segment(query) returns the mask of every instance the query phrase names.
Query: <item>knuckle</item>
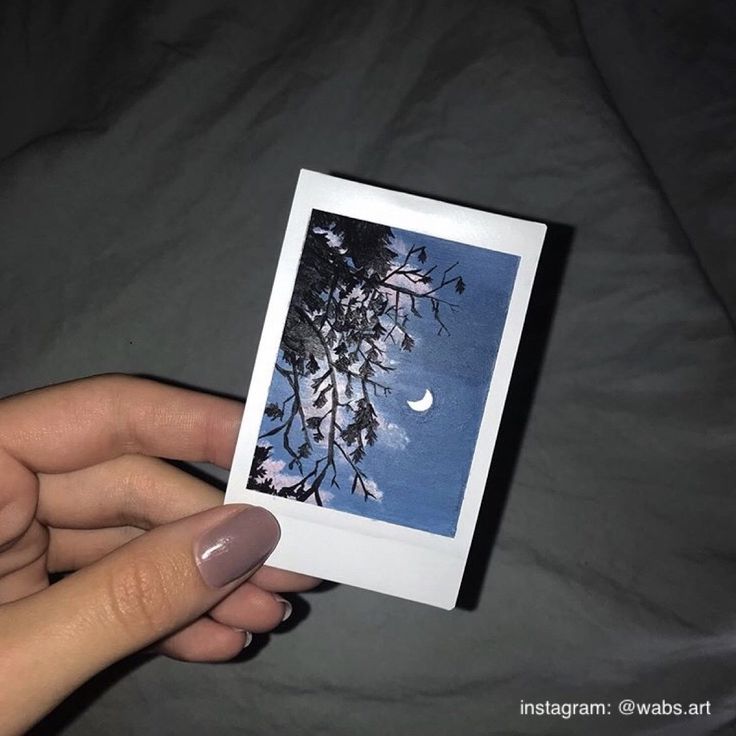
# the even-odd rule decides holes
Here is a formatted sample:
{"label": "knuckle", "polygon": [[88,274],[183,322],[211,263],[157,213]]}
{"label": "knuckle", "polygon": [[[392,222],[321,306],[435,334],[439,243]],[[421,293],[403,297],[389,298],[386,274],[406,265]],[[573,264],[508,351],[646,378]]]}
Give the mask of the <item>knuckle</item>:
{"label": "knuckle", "polygon": [[146,495],[156,487],[160,470],[161,461],[155,458],[141,455],[128,455],[123,459],[124,477],[126,486],[132,494],[141,494]]}
{"label": "knuckle", "polygon": [[105,406],[116,429],[116,446],[123,448],[124,452],[134,453],[139,450],[134,424],[131,420],[129,404],[131,395],[135,393],[146,380],[119,373],[110,373],[96,376],[91,379],[91,385],[99,391],[99,401],[101,406]]}
{"label": "knuckle", "polygon": [[156,495],[160,483],[161,461],[146,456],[136,455],[125,455],[117,461],[118,465],[116,471],[126,516],[132,524],[147,526],[148,512],[151,501]]}
{"label": "knuckle", "polygon": [[167,632],[175,624],[177,610],[176,601],[181,579],[171,562],[139,557],[129,560],[124,568],[116,570],[108,579],[106,609],[111,622],[128,634],[132,640],[155,639]]}

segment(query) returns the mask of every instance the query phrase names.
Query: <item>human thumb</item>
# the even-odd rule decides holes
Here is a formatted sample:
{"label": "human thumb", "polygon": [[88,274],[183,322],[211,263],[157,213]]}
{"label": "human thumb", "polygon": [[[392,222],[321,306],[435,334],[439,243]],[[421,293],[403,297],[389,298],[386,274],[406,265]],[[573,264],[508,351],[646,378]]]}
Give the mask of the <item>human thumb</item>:
{"label": "human thumb", "polygon": [[212,608],[262,565],[278,543],[280,531],[276,518],[263,508],[239,505],[217,507],[149,531],[98,561],[39,593],[0,608],[0,650],[6,663],[12,663],[12,678],[6,678],[0,697],[0,712],[18,714],[14,729],[4,722],[0,731],[10,733],[27,727],[95,673],[124,656],[134,652],[187,625]]}

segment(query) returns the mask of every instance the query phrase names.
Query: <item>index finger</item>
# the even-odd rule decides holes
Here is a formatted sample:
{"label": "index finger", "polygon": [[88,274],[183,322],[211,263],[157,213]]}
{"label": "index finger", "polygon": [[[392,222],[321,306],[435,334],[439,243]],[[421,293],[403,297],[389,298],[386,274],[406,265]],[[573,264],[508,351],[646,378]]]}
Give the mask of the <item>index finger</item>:
{"label": "index finger", "polygon": [[228,468],[232,460],[243,408],[240,402],[129,376],[109,374],[65,383],[10,397],[0,402],[0,447],[35,472],[60,473],[86,467],[126,454],[142,454],[189,461],[204,461]]}

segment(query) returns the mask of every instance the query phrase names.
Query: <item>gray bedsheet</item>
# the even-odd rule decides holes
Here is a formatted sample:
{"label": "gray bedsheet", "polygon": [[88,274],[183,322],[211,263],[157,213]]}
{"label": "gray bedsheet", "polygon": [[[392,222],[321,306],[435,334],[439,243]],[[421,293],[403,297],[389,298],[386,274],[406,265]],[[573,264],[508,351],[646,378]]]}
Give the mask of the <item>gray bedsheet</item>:
{"label": "gray bedsheet", "polygon": [[[128,661],[97,678],[41,725],[37,733],[278,734],[736,734],[736,508],[734,503],[736,386],[734,212],[734,29],[731,3],[683,2],[628,3],[510,2],[125,2],[6,3],[0,13],[0,154],[0,394],[103,371],[137,372],[242,397],[246,389],[296,175],[305,167],[553,223],[463,597],[464,607],[449,613],[343,586],[306,595],[289,630],[264,638],[239,661],[225,665],[188,665],[161,659]],[[713,704],[708,717],[616,716],[620,699]],[[520,702],[611,703],[611,716],[561,718],[520,714]]]}

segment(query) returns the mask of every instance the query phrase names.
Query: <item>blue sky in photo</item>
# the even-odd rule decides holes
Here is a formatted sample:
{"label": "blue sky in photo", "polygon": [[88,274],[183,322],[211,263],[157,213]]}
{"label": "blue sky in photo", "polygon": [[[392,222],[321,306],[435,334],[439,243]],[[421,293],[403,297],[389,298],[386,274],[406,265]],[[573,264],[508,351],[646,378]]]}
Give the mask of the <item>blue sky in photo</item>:
{"label": "blue sky in photo", "polygon": [[[438,325],[432,315],[428,299],[416,301],[422,318],[412,316],[407,328],[417,342],[412,352],[403,352],[391,345],[388,355],[396,370],[374,378],[393,387],[391,395],[373,397],[381,424],[376,445],[369,449],[361,465],[363,472],[374,481],[382,495],[380,501],[364,500],[362,493],[350,494],[351,479],[346,472],[340,478],[340,490],[323,483],[328,507],[446,536],[454,536],[488,389],[520,258],[516,256],[457,243],[394,228],[395,250],[406,252],[411,245],[425,247],[428,259],[424,267],[436,265],[433,276],[438,285],[443,270],[459,260],[451,275],[461,275],[467,287],[462,295],[456,294],[452,284],[437,295],[459,305],[455,313],[442,306],[442,318],[451,334],[437,335]],[[412,411],[405,402],[422,398],[428,388],[434,396],[434,404],[425,414]],[[285,381],[275,372],[268,401],[280,401],[287,396]],[[278,435],[267,440],[273,443],[272,459],[288,460]],[[264,416],[261,433],[275,425]]]}

